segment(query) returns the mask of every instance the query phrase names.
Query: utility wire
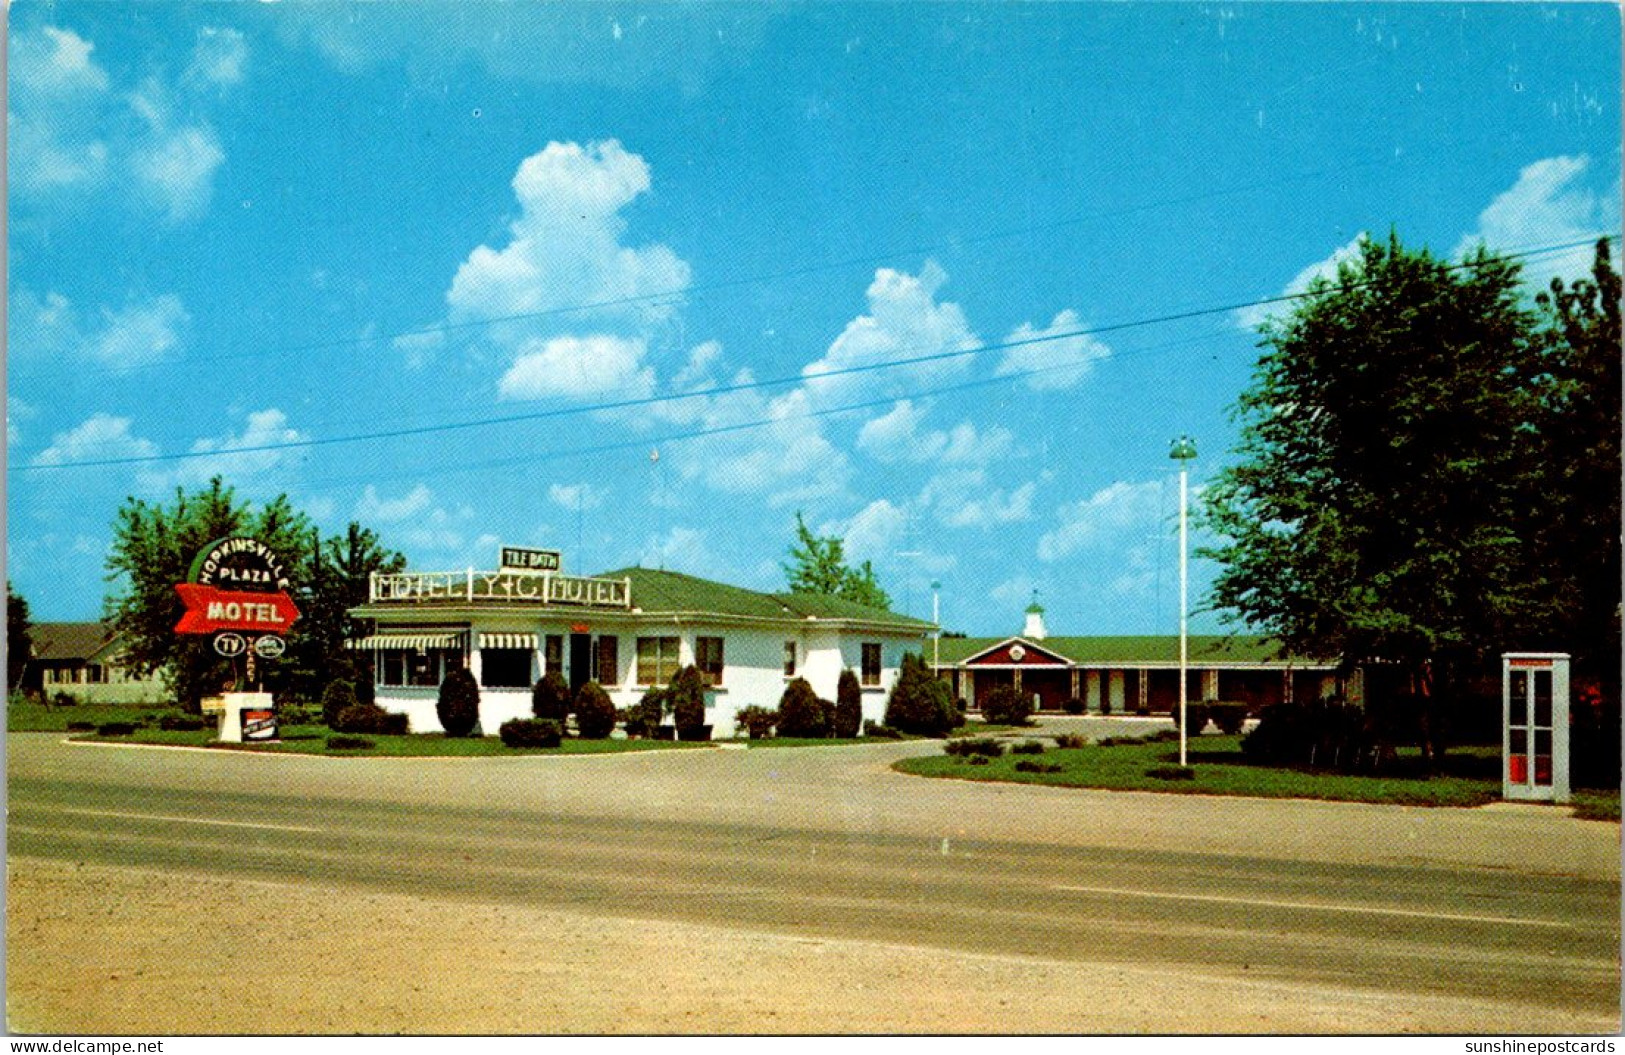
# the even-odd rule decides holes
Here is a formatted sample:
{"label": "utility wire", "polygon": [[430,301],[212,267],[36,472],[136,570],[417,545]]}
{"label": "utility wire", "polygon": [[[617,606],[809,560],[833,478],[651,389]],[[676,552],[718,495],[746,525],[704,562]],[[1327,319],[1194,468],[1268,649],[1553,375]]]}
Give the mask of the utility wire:
{"label": "utility wire", "polygon": [[[1115,323],[917,356],[904,357],[832,369],[809,375],[803,373],[715,386],[704,389],[455,422],[210,450],[9,466],[6,472],[31,472],[172,462],[240,454],[310,448],[435,434],[599,412],[627,409],[781,386],[981,355],[986,353],[1134,329],[1301,300],[1323,292],[1307,291],[1189,310]],[[1482,261],[1466,261],[1445,266],[1445,270],[1454,271],[1564,251],[1595,243],[1593,238],[1491,256]],[[1379,278],[1337,286],[1338,292],[1379,284]],[[1009,372],[991,380],[996,381],[1019,375]],[[1078,364],[1070,363],[1065,366],[1074,370]]]}

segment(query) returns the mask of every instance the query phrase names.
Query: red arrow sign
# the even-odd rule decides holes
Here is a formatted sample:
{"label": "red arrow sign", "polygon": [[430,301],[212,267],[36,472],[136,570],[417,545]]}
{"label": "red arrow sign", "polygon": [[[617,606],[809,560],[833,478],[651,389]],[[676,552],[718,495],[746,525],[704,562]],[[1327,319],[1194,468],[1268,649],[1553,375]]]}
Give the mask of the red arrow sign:
{"label": "red arrow sign", "polygon": [[226,630],[247,630],[274,633],[283,632],[296,621],[300,614],[293,601],[286,592],[268,593],[228,591],[211,586],[187,583],[175,585],[175,589],[186,605],[186,611],[175,627],[177,633],[203,634]]}

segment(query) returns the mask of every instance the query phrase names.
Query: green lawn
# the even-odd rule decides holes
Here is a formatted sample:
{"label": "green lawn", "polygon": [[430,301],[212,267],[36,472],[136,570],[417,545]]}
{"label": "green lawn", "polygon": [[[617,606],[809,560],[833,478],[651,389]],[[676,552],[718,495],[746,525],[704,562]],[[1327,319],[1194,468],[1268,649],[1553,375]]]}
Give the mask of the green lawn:
{"label": "green lawn", "polygon": [[128,736],[108,737],[87,734],[77,739],[99,742],[170,745],[256,752],[330,755],[349,757],[387,756],[398,757],[481,757],[529,754],[542,755],[602,754],[701,747],[705,744],[647,740],[606,739],[600,740],[567,739],[557,748],[508,748],[496,737],[447,738],[442,734],[380,735],[366,734],[362,737],[375,745],[370,749],[329,751],[326,740],[335,733],[321,725],[297,725],[282,728],[279,742],[254,744],[224,744],[215,742],[213,728],[197,731],[167,731],[145,727]]}
{"label": "green lawn", "polygon": [[176,709],[169,704],[137,704],[121,705],[99,704],[81,704],[62,707],[45,705],[34,702],[12,701],[7,707],[7,730],[11,732],[66,732],[70,722],[87,722],[97,725],[109,722],[127,722],[140,723],[149,719],[155,723],[164,714],[175,713]]}
{"label": "green lawn", "polygon": [[[1165,779],[1148,775],[1147,770],[1178,768],[1178,745],[1169,742],[1121,743],[1108,747],[1094,745],[1073,749],[1052,749],[1038,755],[1006,755],[979,766],[965,759],[941,755],[903,759],[892,768],[915,775],[1106,789],[1265,797],[1286,797],[1426,806],[1475,806],[1500,799],[1496,748],[1458,748],[1447,757],[1443,775],[1360,776],[1250,765],[1239,752],[1239,736],[1202,736],[1190,742],[1187,755],[1195,779]],[[1580,792],[1575,800],[1586,816],[1619,818],[1618,793]],[[1061,766],[1058,773],[1021,772],[1015,766],[1022,761]]]}

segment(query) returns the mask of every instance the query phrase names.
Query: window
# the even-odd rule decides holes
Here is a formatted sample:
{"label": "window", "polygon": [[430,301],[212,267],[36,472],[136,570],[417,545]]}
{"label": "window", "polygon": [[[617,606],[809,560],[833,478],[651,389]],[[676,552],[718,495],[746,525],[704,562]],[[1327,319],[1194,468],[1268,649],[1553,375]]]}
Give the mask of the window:
{"label": "window", "polygon": [[862,684],[868,686],[880,685],[881,676],[881,643],[864,642],[861,646],[861,670],[860,679]]}
{"label": "window", "polygon": [[544,673],[550,672],[563,673],[563,635],[546,635],[544,642]]}
{"label": "window", "polygon": [[797,643],[793,640],[786,640],[784,644],[783,671],[785,677],[792,677],[796,674],[797,662]]}
{"label": "window", "polygon": [[696,637],[696,665],[708,686],[718,686],[722,684],[724,663],[724,639],[720,637],[702,637]]}
{"label": "window", "polygon": [[407,653],[402,650],[394,649],[382,650],[379,654],[381,658],[379,684],[387,686],[401,686],[406,684],[404,671]]}
{"label": "window", "polygon": [[482,664],[482,684],[488,687],[528,687],[531,683],[531,664],[532,650],[521,648],[486,648],[481,650]]}
{"label": "window", "polygon": [[406,649],[385,649],[380,651],[380,678],[378,684],[386,686],[403,686],[434,687],[440,684],[446,673],[462,667],[462,652],[454,649],[432,649],[425,651]]}
{"label": "window", "polygon": [[678,637],[639,637],[637,641],[637,684],[646,685],[668,684],[676,674],[678,667]]}
{"label": "window", "polygon": [[607,635],[598,639],[597,653],[598,679],[601,686],[614,686],[620,683],[618,664],[618,637]]}
{"label": "window", "polygon": [[105,668],[99,664],[90,664],[87,669],[87,682],[95,684],[100,684],[105,683]]}

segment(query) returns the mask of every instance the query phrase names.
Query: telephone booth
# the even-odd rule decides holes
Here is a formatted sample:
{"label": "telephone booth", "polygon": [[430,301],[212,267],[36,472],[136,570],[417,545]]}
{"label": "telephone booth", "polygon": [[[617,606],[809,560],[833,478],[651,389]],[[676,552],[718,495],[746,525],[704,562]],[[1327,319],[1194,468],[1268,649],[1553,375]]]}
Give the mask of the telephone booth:
{"label": "telephone booth", "polygon": [[1503,657],[1503,799],[1568,802],[1570,798],[1569,763],[1569,655],[1562,653],[1505,653]]}

